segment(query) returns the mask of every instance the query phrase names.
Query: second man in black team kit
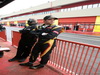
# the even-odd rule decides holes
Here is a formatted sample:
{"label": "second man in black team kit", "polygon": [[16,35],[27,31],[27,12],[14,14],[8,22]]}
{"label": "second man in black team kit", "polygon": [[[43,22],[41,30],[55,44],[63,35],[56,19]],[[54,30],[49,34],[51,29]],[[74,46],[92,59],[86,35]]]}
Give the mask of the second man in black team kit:
{"label": "second man in black team kit", "polygon": [[32,47],[36,40],[36,36],[35,35],[31,35],[30,32],[31,31],[33,31],[37,29],[37,25],[36,20],[32,19],[29,19],[28,21],[28,25],[30,25],[19,31],[21,34],[21,39],[20,39],[18,47],[17,52],[14,58],[13,58],[7,61],[10,61],[8,62],[16,61],[16,60],[20,62],[26,61],[25,60],[29,55]]}
{"label": "second man in black team kit", "polygon": [[[52,51],[55,46],[56,39],[59,34],[61,33],[62,27],[57,25],[52,25],[55,19],[58,19],[50,15],[49,16],[45,16],[44,19],[44,24],[38,27],[37,32],[36,30],[35,33],[34,32],[34,31],[31,31],[31,34],[35,34],[37,35],[38,37],[38,41],[34,47],[33,47],[30,58],[29,57],[29,62],[25,63],[22,63],[19,65],[24,66],[29,66],[30,69],[36,69],[44,67],[47,63],[50,58],[50,55]],[[39,65],[33,66],[33,64],[36,60],[39,55],[40,53],[41,60]]]}

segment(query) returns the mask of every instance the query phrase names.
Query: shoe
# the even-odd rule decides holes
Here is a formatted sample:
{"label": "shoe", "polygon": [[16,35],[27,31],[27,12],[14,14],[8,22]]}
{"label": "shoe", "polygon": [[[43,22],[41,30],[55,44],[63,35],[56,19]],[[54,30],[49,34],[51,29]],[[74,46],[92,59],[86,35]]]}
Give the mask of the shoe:
{"label": "shoe", "polygon": [[33,69],[39,69],[44,67],[44,65],[40,64],[35,66],[31,66],[28,68]]}
{"label": "shoe", "polygon": [[25,63],[18,64],[21,66],[33,66],[33,64],[29,62]]}
{"label": "shoe", "polygon": [[16,57],[13,58],[8,60],[10,62],[18,60],[18,58],[14,58]]}
{"label": "shoe", "polygon": [[19,59],[18,62],[23,62],[27,59],[25,58],[21,58],[23,59]]}
{"label": "shoe", "polygon": [[0,53],[0,58],[2,58],[4,54],[4,52],[2,50]]}

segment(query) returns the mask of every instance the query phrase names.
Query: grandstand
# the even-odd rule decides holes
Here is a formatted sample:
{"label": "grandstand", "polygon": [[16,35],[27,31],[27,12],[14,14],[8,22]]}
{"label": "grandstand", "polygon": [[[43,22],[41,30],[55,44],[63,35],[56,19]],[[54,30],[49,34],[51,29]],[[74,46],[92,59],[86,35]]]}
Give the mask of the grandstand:
{"label": "grandstand", "polygon": [[100,12],[99,14],[100,10],[100,0],[72,0],[68,1],[62,0],[55,0],[57,1],[50,2],[37,6],[26,9],[25,9],[22,11],[20,11],[9,14],[1,16],[0,17],[2,20],[1,19],[0,23],[7,25],[7,26],[12,25],[16,26],[17,25],[22,26],[26,24],[28,19],[30,18],[34,18],[37,19],[38,23],[41,24],[43,23],[43,17],[47,15],[53,15],[58,17],[59,18],[57,22],[59,23],[57,24],[64,26],[68,26],[72,32],[72,29],[73,31],[75,25],[79,25],[79,31],[86,32],[100,32]]}

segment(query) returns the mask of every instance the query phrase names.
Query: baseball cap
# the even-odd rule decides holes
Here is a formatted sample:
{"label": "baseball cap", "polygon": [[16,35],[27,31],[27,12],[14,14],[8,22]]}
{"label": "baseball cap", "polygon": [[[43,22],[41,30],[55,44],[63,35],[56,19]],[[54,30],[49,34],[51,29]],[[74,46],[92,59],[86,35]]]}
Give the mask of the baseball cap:
{"label": "baseball cap", "polygon": [[49,16],[45,16],[44,19],[44,20],[55,19],[53,20],[59,19],[51,15],[47,15]]}
{"label": "baseball cap", "polygon": [[36,20],[31,18],[27,21],[31,23],[33,22],[36,22]]}

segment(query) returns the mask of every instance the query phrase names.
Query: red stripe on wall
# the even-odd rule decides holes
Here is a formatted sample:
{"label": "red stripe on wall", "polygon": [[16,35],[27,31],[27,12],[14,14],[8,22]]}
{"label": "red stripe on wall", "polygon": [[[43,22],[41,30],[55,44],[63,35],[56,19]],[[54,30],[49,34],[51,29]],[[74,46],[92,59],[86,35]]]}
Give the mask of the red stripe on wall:
{"label": "red stripe on wall", "polygon": [[26,20],[20,20],[22,21],[18,21],[18,23],[26,23]]}
{"label": "red stripe on wall", "polygon": [[11,21],[8,23],[13,24],[14,24],[14,21]]}
{"label": "red stripe on wall", "polygon": [[39,23],[43,23],[43,19],[38,19],[37,22]]}
{"label": "red stripe on wall", "polygon": [[71,18],[61,18],[59,19],[59,23],[60,23],[73,22],[95,22],[96,18],[96,16],[92,17],[83,17]]}

